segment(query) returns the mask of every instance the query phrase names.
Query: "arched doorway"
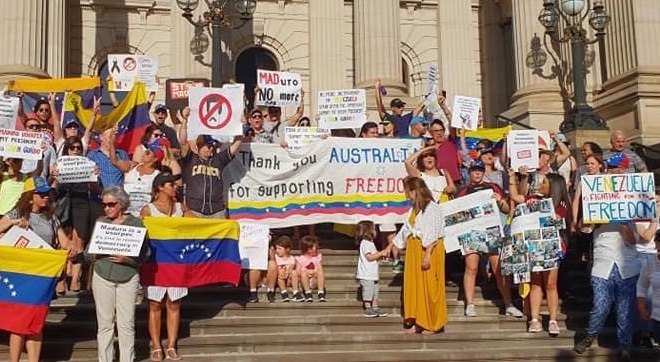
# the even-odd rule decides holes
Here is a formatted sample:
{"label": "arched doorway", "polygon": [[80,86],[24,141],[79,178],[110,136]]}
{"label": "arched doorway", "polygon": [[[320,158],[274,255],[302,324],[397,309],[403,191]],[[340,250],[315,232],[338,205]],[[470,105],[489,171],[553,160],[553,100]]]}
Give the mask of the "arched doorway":
{"label": "arched doorway", "polygon": [[259,47],[253,47],[245,50],[237,57],[235,73],[236,75],[236,82],[245,84],[245,94],[248,101],[248,109],[252,109],[254,104],[254,94],[253,90],[257,83],[257,69],[273,70],[275,71],[279,70],[279,66],[275,57],[271,52],[266,49]]}

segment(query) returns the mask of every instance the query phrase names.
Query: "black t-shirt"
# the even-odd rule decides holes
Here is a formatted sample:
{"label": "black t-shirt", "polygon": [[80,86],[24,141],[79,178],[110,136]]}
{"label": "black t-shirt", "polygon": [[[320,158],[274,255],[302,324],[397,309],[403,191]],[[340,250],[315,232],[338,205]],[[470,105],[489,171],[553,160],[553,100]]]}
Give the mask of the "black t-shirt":
{"label": "black t-shirt", "polygon": [[222,172],[224,168],[232,159],[229,148],[225,148],[214,154],[209,160],[205,161],[201,159],[198,155],[191,152],[181,159],[182,171],[182,176],[185,188],[184,193],[185,202],[188,208],[194,211],[209,215],[225,209],[223,182],[222,179]]}

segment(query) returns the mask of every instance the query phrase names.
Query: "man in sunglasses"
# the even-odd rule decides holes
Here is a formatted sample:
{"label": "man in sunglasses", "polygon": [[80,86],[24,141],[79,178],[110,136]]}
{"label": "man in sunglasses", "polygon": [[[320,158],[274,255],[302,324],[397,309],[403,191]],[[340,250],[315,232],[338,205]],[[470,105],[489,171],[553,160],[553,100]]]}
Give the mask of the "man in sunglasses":
{"label": "man in sunglasses", "polygon": [[273,143],[273,133],[265,130],[263,126],[264,122],[263,115],[259,109],[255,109],[251,112],[247,122],[249,126],[245,132],[245,136],[251,135],[248,139],[247,137],[245,142],[262,143]]}
{"label": "man in sunglasses", "polygon": [[[397,138],[407,138],[409,135],[409,129],[411,120],[422,112],[424,108],[424,103],[422,102],[411,112],[404,114],[405,102],[399,98],[393,98],[390,103],[390,114],[393,118],[387,118],[393,120],[397,132],[396,135]],[[381,120],[385,118],[388,114],[385,109],[382,98],[384,90],[380,79],[376,79],[375,84],[375,94],[378,113]]]}
{"label": "man in sunglasses", "polygon": [[169,140],[171,145],[171,149],[175,157],[178,157],[180,153],[180,146],[176,130],[165,123],[168,116],[168,110],[165,104],[158,104],[154,107],[153,116],[153,124],[157,125],[162,131],[165,137]]}

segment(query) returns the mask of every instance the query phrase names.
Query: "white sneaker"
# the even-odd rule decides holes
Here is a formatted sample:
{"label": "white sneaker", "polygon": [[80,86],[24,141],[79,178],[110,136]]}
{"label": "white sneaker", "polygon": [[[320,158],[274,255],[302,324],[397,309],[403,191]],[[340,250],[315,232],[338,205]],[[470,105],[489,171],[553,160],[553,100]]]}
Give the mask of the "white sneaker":
{"label": "white sneaker", "polygon": [[516,318],[521,318],[523,317],[523,313],[517,308],[514,305],[510,304],[510,305],[506,307],[505,312],[506,315],[515,317]]}
{"label": "white sneaker", "polygon": [[473,304],[470,304],[466,306],[465,311],[465,316],[470,317],[477,317],[477,315],[475,307]]}

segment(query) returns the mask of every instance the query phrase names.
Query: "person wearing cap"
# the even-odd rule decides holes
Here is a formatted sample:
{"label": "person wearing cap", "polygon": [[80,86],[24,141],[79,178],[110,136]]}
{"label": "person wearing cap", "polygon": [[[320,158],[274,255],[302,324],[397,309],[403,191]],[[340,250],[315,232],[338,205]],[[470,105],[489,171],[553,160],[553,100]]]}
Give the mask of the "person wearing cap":
{"label": "person wearing cap", "polygon": [[[473,250],[467,250],[464,257],[465,265],[465,270],[463,278],[463,284],[465,292],[465,315],[468,317],[477,317],[476,309],[473,303],[474,297],[476,280],[481,254],[485,254],[489,261],[505,306],[505,314],[521,319],[523,316],[522,312],[512,304],[511,289],[506,278],[502,275],[499,262],[500,260],[499,254],[501,247],[501,239],[497,244],[482,242],[475,246]],[[482,160],[474,160],[469,167],[469,181],[466,187],[460,190],[457,195],[457,198],[483,190],[493,190],[493,197],[497,202],[499,211],[506,214],[510,211],[510,206],[504,192],[499,186],[484,179],[485,166]]]}
{"label": "person wearing cap", "polygon": [[[161,361],[166,358],[170,360],[179,360],[183,358],[178,352],[177,346],[180,317],[181,300],[188,294],[188,288],[182,287],[167,287],[151,285],[145,286],[147,298],[149,302],[148,326],[151,343],[150,360],[155,361]],[[152,197],[153,201],[145,205],[140,212],[140,217],[196,217],[184,204],[176,201],[177,189],[180,176],[167,172],[161,172],[153,178],[152,191]],[[168,340],[167,348],[163,349],[161,338],[161,317],[164,304],[166,311],[166,327]]]}
{"label": "person wearing cap", "polygon": [[250,126],[245,132],[246,138],[245,142],[262,143],[273,143],[273,133],[265,130],[264,125],[263,115],[259,109],[253,109],[246,123]]}
{"label": "person wearing cap", "polygon": [[[305,94],[304,90],[301,90],[300,99],[300,104],[297,108],[296,113],[282,123],[282,112],[281,107],[275,106],[269,106],[267,109],[267,117],[264,117],[263,122],[263,129],[271,134],[272,138],[271,143],[281,144],[284,142],[285,130],[286,127],[294,127],[303,116],[304,112],[304,100]],[[254,91],[255,95],[255,99],[259,97],[260,88],[256,85]]]}
{"label": "person wearing cap", "polygon": [[409,134],[407,138],[416,138],[420,139],[424,137],[427,133],[428,127],[428,120],[422,116],[413,116],[410,121],[409,128]]}
{"label": "person wearing cap", "polygon": [[198,135],[195,140],[187,141],[187,124],[188,120],[184,118],[179,129],[179,139],[181,146],[181,153],[182,177],[184,185],[184,201],[187,207],[198,217],[211,218],[227,218],[222,176],[222,172],[239,150],[243,140],[243,136],[235,136],[233,142],[227,147],[220,147],[220,143],[209,135]]}
{"label": "person wearing cap", "polygon": [[165,123],[168,116],[168,110],[165,104],[156,104],[154,108],[153,115],[153,120],[152,124],[158,126],[165,136],[169,141],[171,145],[171,149],[176,157],[179,153],[180,149],[180,145],[178,139],[176,130]]}
{"label": "person wearing cap", "polygon": [[622,173],[648,172],[648,167],[638,154],[626,147],[626,135],[624,131],[620,130],[615,130],[612,134],[610,139],[611,149],[604,152],[603,157],[604,159],[608,159],[617,153],[623,153],[630,159],[630,163],[624,168]]}
{"label": "person wearing cap", "polygon": [[139,216],[141,210],[151,199],[152,189],[152,185],[156,176],[160,173],[160,167],[164,157],[165,153],[158,142],[158,139],[146,145],[146,149],[142,153],[142,158],[139,163],[124,174],[124,188],[130,196],[130,204],[128,210],[129,213],[135,216]]}
{"label": "person wearing cap", "polygon": [[379,124],[382,128],[382,132],[379,137],[386,138],[392,138],[396,137],[397,133],[396,124],[395,125],[396,118],[390,114],[386,114],[381,120]]}
{"label": "person wearing cap", "polygon": [[166,137],[162,127],[152,124],[146,128],[139,145],[135,147],[132,158],[133,163],[137,164],[141,162],[144,152],[150,148],[156,151],[160,148],[164,152],[163,159],[159,161],[161,167],[167,167],[173,173],[177,175],[181,174],[181,167],[176,158],[175,151],[167,137]]}
{"label": "person wearing cap", "polygon": [[[80,251],[69,239],[61,226],[54,213],[54,209],[51,199],[53,189],[43,177],[31,177],[26,180],[15,208],[10,211],[0,219],[0,233],[4,233],[14,226],[30,230],[35,233],[44,241],[54,248],[69,250],[69,258],[76,256]],[[12,361],[19,361],[24,346],[27,351],[28,361],[40,361],[40,356],[43,336],[40,332],[32,335],[23,335],[10,333],[9,342],[10,357]],[[64,292],[58,292],[61,296]]]}
{"label": "person wearing cap", "polygon": [[63,120],[63,126],[61,123],[58,116],[54,114],[53,134],[54,146],[58,156],[63,155],[63,146],[66,140],[71,137],[80,137],[83,143],[83,147],[82,154],[85,155],[88,149],[89,141],[91,137],[91,132],[97,119],[101,117],[101,98],[94,97],[93,110],[92,108],[93,115],[84,131],[81,134],[81,126],[76,119],[67,119]]}
{"label": "person wearing cap", "polygon": [[[424,110],[424,103],[422,102],[411,112],[404,114],[405,102],[399,98],[395,98],[390,101],[390,113],[394,118],[394,122],[397,132],[396,137],[401,138],[405,138],[409,136],[409,126],[413,117],[418,115]],[[380,120],[383,119],[387,113],[384,106],[381,91],[382,84],[380,79],[376,79],[375,84],[375,92],[376,104]]]}

